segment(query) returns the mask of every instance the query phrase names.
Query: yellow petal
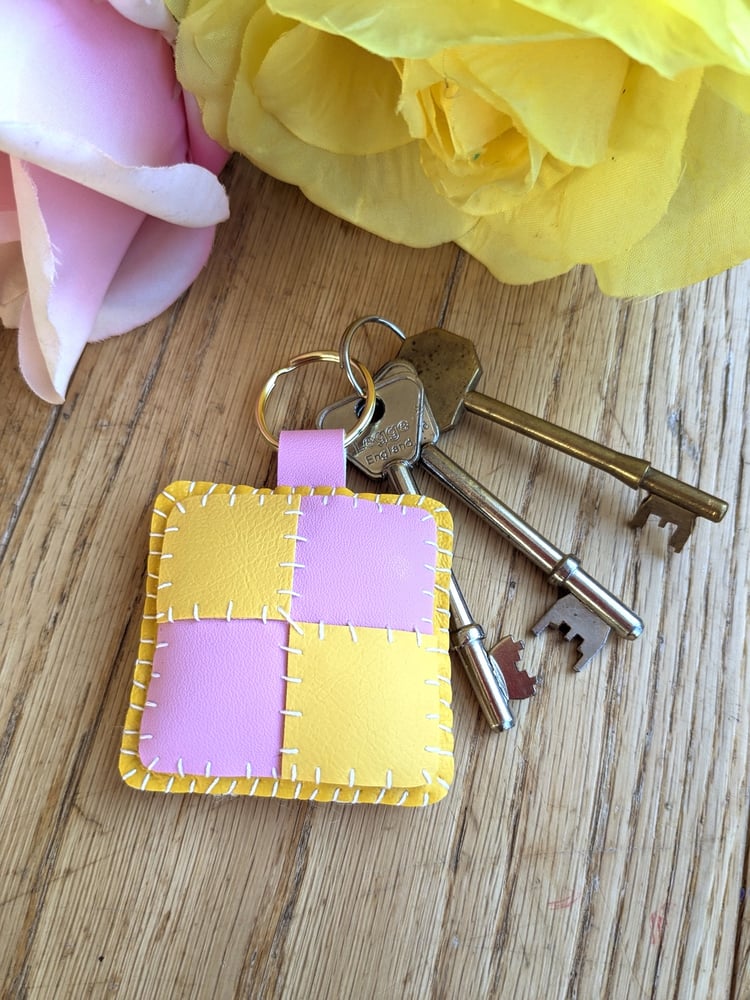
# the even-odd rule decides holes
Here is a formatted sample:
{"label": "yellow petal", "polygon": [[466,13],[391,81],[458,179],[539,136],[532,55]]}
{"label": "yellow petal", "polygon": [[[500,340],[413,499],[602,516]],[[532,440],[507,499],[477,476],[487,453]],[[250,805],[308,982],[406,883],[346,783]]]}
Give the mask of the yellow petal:
{"label": "yellow petal", "polygon": [[511,0],[475,0],[469,5],[457,3],[453,0],[430,0],[430,4],[408,3],[374,3],[370,0],[349,0],[337,3],[330,0],[269,0],[268,7],[278,13],[329,33],[345,36],[370,51],[388,57],[426,58],[455,45],[514,42],[524,40],[555,39],[578,37],[584,34],[567,22],[567,16],[559,20],[548,17],[527,8],[534,5],[516,3]]}
{"label": "yellow petal", "polygon": [[460,93],[464,91],[476,94],[489,104],[509,115],[520,132],[533,138],[554,156],[571,165],[590,165],[600,160],[605,152],[628,66],[627,56],[607,42],[597,38],[496,47],[480,46],[462,47],[439,58],[445,77],[455,83]]}
{"label": "yellow petal", "polygon": [[179,20],[186,16],[190,4],[190,0],[164,0],[166,6],[174,17]]}
{"label": "yellow petal", "polygon": [[236,76],[239,69],[242,39],[254,11],[264,6],[262,0],[193,0],[168,0],[168,5],[175,16],[182,17],[177,40],[175,57],[178,77],[184,88],[195,95],[201,108],[205,128],[210,135],[225,147],[229,146],[226,119]]}
{"label": "yellow petal", "polygon": [[482,171],[473,172],[468,165],[462,172],[454,166],[449,167],[425,145],[421,147],[421,160],[424,171],[438,191],[453,204],[468,214],[479,218],[496,215],[506,217],[518,209],[523,210],[527,200],[548,191],[570,173],[571,168],[548,156],[535,144],[528,145],[516,132],[510,132],[490,145],[484,155]]}
{"label": "yellow petal", "polygon": [[503,145],[518,145],[504,135],[511,128],[566,164],[589,167],[604,156],[628,65],[627,56],[600,38],[577,41],[500,46],[466,46],[427,62],[407,60],[403,65],[401,111],[409,124],[412,135],[426,138],[435,154],[460,167],[463,160],[472,162],[479,183],[488,146],[504,136]]}
{"label": "yellow petal", "polygon": [[229,145],[244,154],[265,171],[282,180],[299,186],[313,202],[355,224],[387,238],[413,246],[431,246],[454,239],[473,225],[473,220],[452,206],[437,193],[420,166],[418,146],[414,142],[377,153],[362,156],[338,154],[307,144],[265,110],[254,90],[254,80],[269,51],[285,33],[289,22],[272,14],[264,7],[256,12],[244,39],[242,62],[230,104],[227,125]]}
{"label": "yellow petal", "polygon": [[707,87],[703,87],[690,121],[685,153],[685,169],[679,186],[664,217],[648,235],[629,251],[597,266],[596,273],[602,289],[610,295],[648,295],[694,283],[735,265],[750,257],[750,119]]}
{"label": "yellow petal", "polygon": [[468,46],[429,60],[406,60],[403,64],[401,110],[413,134],[425,140],[421,158],[426,172],[440,193],[471,214],[480,215],[509,210],[537,184],[547,189],[568,171],[569,165],[592,165],[605,157],[628,63],[627,57],[605,41],[590,39],[555,43],[521,44],[498,47]]}
{"label": "yellow petal", "polygon": [[743,75],[735,73],[722,67],[710,67],[704,73],[704,83],[724,100],[732,104],[739,110],[750,115],[750,75]]}
{"label": "yellow petal", "polygon": [[608,39],[624,50],[628,55],[668,76],[672,77],[689,68],[719,65],[742,72],[750,71],[750,6],[743,0],[609,0],[605,3],[594,0],[525,0],[526,6],[540,13],[569,23],[582,32]]}
{"label": "yellow petal", "polygon": [[300,24],[281,36],[267,53],[254,80],[254,90],[263,107],[296,136],[311,145],[339,153],[366,154],[390,149],[408,142],[410,138],[405,122],[396,112],[401,83],[392,62],[366,52],[344,38],[328,35]]}
{"label": "yellow petal", "polygon": [[486,100],[483,96],[466,86],[466,81],[435,68],[429,60],[406,60],[401,63],[402,91],[399,110],[409,125],[412,137],[425,139],[446,159],[460,161],[474,159],[477,152],[512,126],[512,121],[507,113]]}
{"label": "yellow petal", "polygon": [[589,168],[578,168],[547,190],[534,189],[517,210],[487,216],[457,242],[487,265],[500,280],[515,281],[526,265],[513,265],[512,259],[543,262],[532,273],[561,274],[577,263],[603,261],[629,249],[649,233],[664,215],[681,176],[683,147],[689,118],[700,84],[700,72],[687,72],[674,81],[664,79],[646,67],[632,64],[625,81],[625,90],[612,131],[609,154],[601,163]]}

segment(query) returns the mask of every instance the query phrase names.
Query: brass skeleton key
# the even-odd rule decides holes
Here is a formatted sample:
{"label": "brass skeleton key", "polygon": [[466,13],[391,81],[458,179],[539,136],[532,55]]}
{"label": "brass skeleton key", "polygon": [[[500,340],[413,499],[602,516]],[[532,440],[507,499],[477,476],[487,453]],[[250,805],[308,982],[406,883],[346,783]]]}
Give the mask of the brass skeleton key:
{"label": "brass skeleton key", "polygon": [[697,516],[719,523],[729,507],[726,502],[653,468],[649,461],[621,453],[517,408],[473,390],[483,372],[472,341],[436,327],[407,339],[401,347],[399,358],[413,363],[424,386],[428,401],[441,431],[446,431],[455,426],[464,409],[493,421],[609,473],[634,490],[644,489],[648,492],[631,521],[632,527],[642,526],[652,514],[660,518],[660,524],[672,523],[676,528],[670,539],[671,548],[679,552],[689,537]]}

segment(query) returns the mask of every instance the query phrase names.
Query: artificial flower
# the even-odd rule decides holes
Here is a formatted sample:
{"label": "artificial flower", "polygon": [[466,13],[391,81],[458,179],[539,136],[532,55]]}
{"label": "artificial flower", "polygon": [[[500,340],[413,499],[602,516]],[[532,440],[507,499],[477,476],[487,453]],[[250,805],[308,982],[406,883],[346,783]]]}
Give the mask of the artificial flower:
{"label": "artificial flower", "polygon": [[480,0],[463,6],[452,0],[434,0],[427,5],[349,0],[166,0],[179,22],[177,53],[178,77],[198,98],[209,133],[277,177],[297,185],[318,205],[382,236],[417,247],[455,240],[504,281],[523,283],[555,276],[582,262],[593,265],[602,289],[612,295],[646,294],[694,282],[750,257],[750,8],[741,0],[706,5],[698,0],[616,0],[602,5],[583,0]]}
{"label": "artificial flower", "polygon": [[216,176],[228,154],[204,133],[197,108],[176,82],[173,51],[166,37],[175,27],[161,0],[0,0],[0,319],[5,327],[19,327],[19,364],[31,388],[47,401],[62,402],[70,376],[86,343],[126,331],[151,319],[176,299],[193,280],[210,253],[216,223],[228,215],[226,195]]}

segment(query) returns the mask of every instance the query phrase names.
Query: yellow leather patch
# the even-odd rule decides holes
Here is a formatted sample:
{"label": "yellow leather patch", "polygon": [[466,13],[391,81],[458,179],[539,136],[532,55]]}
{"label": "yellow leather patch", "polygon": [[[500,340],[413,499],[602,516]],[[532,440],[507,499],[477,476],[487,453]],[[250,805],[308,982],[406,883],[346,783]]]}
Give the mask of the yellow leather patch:
{"label": "yellow leather patch", "polygon": [[276,495],[265,492],[237,494],[215,492],[176,498],[165,523],[157,592],[157,613],[161,619],[174,620],[209,618],[266,618],[279,620],[289,614],[300,498],[291,494]]}
{"label": "yellow leather patch", "polygon": [[282,767],[282,777],[327,787],[325,798],[334,798],[336,787],[350,800],[352,789],[366,787],[395,792],[417,789],[437,799],[444,793],[437,778],[445,778],[446,766],[452,774],[452,737],[449,714],[441,704],[441,686],[451,670],[444,642],[439,647],[432,636],[418,638],[414,633],[370,628],[306,624],[290,634],[290,647],[297,651],[289,654]]}

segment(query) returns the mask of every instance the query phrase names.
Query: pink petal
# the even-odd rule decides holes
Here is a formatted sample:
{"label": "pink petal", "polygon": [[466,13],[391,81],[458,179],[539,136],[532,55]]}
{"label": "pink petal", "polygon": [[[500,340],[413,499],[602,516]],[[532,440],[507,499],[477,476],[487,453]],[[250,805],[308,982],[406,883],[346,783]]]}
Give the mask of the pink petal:
{"label": "pink petal", "polygon": [[47,365],[41,349],[28,297],[24,297],[18,324],[18,346],[19,364],[22,375],[32,390],[43,399],[52,403],[63,403],[63,396],[54,389],[51,382]]}
{"label": "pink petal", "polygon": [[200,110],[196,100],[192,94],[186,91],[183,94],[185,114],[189,137],[191,162],[199,165],[217,174],[221,171],[229,157],[229,152],[207,135],[203,127]]}
{"label": "pink petal", "polygon": [[17,187],[31,309],[19,328],[19,350],[24,376],[37,394],[51,402],[62,401],[67,384],[87,341],[99,340],[135,328],[162,312],[191,284],[207,260],[214,238],[214,227],[184,228],[142,214],[130,207],[30,164],[16,164],[13,169]]}
{"label": "pink petal", "polygon": [[90,340],[99,340],[131,330],[158,315],[172,304],[195,279],[207,260],[212,247],[215,227],[185,229],[165,223],[158,219],[147,217],[129,248],[107,293],[90,336]]}
{"label": "pink petal", "polygon": [[127,166],[113,160],[86,139],[73,134],[51,131],[34,124],[0,123],[0,145],[14,159],[32,163],[49,171],[86,186],[103,195],[126,203],[142,212],[156,216],[179,225],[200,227],[217,223],[228,217],[229,211],[226,193],[213,173],[201,166],[180,162],[168,167]]}
{"label": "pink petal", "polygon": [[0,151],[0,244],[18,241],[20,237],[9,157]]}
{"label": "pink petal", "polygon": [[109,0],[110,4],[123,16],[144,27],[160,31],[167,37],[171,39],[176,35],[176,23],[169,13],[161,0]]}
{"label": "pink petal", "polygon": [[32,388],[45,399],[59,403],[86,342],[125,331],[154,317],[180,295],[202,267],[211,249],[215,223],[228,216],[227,197],[215,176],[228,154],[204,134],[193,98],[186,98],[175,81],[173,52],[160,33],[172,31],[173,24],[160,0],[0,0],[3,58],[0,62],[0,320],[18,326],[20,367]]}
{"label": "pink petal", "polygon": [[83,137],[120,164],[158,166],[184,161],[188,151],[181,92],[176,84],[172,49],[158,33],[136,25],[99,0],[0,0],[3,57],[0,61],[0,122],[32,123],[39,127]]}
{"label": "pink petal", "polygon": [[143,220],[143,214],[126,205],[33,165],[19,163],[13,168],[30,300],[41,351],[49,374],[49,386],[40,387],[42,396],[61,395],[89,337],[108,287]]}
{"label": "pink petal", "polygon": [[[158,33],[131,22],[107,3],[91,0],[0,0],[0,22],[3,27],[3,57],[0,61],[0,147],[10,155],[52,170],[151,214],[156,214],[182,225],[205,226],[227,216],[226,198],[214,176],[191,163],[191,142],[197,143],[195,159],[218,170],[227,156],[205,136],[192,111],[188,122],[182,91],[176,82],[172,49]],[[185,190],[191,191],[186,204]]]}

